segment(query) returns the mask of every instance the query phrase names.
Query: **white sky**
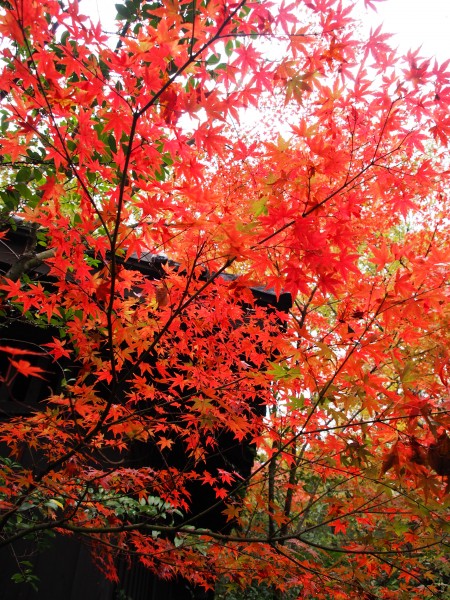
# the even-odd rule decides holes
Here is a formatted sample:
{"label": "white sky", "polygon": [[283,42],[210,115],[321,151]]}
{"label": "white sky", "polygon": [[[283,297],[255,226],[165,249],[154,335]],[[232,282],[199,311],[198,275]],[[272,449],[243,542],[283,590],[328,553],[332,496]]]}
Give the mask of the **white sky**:
{"label": "white sky", "polygon": [[[376,4],[377,8],[377,14],[370,10],[363,14],[364,22],[374,28],[383,21],[385,32],[396,34],[391,42],[402,52],[422,46],[422,56],[427,57],[436,56],[440,62],[450,58],[450,0],[385,0]],[[102,22],[106,28],[111,27],[116,13],[115,4],[125,2],[122,0],[81,0],[81,10],[91,15],[95,21],[100,17]]]}
{"label": "white sky", "polygon": [[416,49],[422,45],[421,55],[425,57],[436,56],[440,62],[450,59],[450,0],[386,0],[377,4],[377,14],[373,13],[369,17],[376,24],[384,22],[384,30],[389,33],[395,33],[392,44],[398,47],[400,51],[405,52],[409,49]]}

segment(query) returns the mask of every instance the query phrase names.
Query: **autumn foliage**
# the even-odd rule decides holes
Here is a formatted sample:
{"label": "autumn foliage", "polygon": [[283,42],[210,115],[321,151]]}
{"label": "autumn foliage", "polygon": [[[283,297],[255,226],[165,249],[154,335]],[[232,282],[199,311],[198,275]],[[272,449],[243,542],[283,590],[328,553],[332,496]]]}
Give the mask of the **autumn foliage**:
{"label": "autumn foliage", "polygon": [[[216,0],[145,2],[130,0],[118,7],[117,33],[107,33],[84,15],[77,2],[8,0],[1,3],[1,246],[8,249],[16,227],[29,228],[28,246],[0,276],[0,352],[6,359],[0,403],[21,403],[12,390],[18,376],[49,381],[49,368],[60,375],[57,389],[48,384],[45,400],[19,415],[2,408],[0,476],[1,543],[6,546],[30,534],[80,535],[92,544],[103,571],[114,580],[117,558],[132,554],[161,577],[179,576],[212,590],[218,579],[229,589],[263,584],[275,593],[302,598],[427,598],[439,593],[439,564],[444,566],[448,537],[450,333],[449,135],[450,67],[412,52],[399,58],[381,29],[363,35],[350,2],[315,0],[288,3]],[[220,468],[208,461],[224,439],[258,448],[251,474],[244,475],[232,460]],[[262,285],[293,297],[291,313],[257,304],[251,289]],[[43,332],[42,343],[30,347],[14,343],[14,329],[27,323]],[[165,256],[158,279],[129,264],[136,257]],[[194,486],[212,499],[201,511],[191,502]],[[207,523],[218,510],[229,525],[218,530]],[[38,366],[37,355],[46,356],[49,367]]]}

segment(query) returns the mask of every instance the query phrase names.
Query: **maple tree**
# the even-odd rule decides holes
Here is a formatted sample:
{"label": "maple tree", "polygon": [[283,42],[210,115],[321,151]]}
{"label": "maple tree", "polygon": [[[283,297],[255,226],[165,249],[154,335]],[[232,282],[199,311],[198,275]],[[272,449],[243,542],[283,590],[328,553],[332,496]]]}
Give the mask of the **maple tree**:
{"label": "maple tree", "polygon": [[[110,35],[82,14],[77,2],[8,0],[1,3],[1,247],[11,247],[11,231],[26,227],[28,244],[1,276],[2,353],[7,365],[1,381],[14,404],[14,383],[21,377],[47,381],[52,370],[60,381],[33,410],[1,420],[0,498],[2,545],[51,532],[88,539],[106,576],[117,579],[116,557],[133,555],[161,577],[180,577],[211,590],[219,577],[228,589],[263,583],[275,595],[292,593],[305,598],[426,598],[438,594],[433,562],[444,564],[448,544],[449,440],[449,311],[448,152],[450,88],[450,64],[422,58],[417,50],[399,58],[380,29],[361,36],[353,4],[327,0],[288,3],[215,0],[147,2],[129,0],[118,7],[118,32]],[[223,439],[259,449],[252,471],[241,472],[233,458],[211,463]],[[291,312],[263,306],[251,291],[262,285],[293,297]],[[40,345],[14,344],[14,329],[27,323],[43,333]],[[140,262],[159,256],[158,277],[147,275]],[[192,502],[193,489],[203,490],[209,504],[201,509]],[[207,524],[217,512],[229,521],[219,532]]]}

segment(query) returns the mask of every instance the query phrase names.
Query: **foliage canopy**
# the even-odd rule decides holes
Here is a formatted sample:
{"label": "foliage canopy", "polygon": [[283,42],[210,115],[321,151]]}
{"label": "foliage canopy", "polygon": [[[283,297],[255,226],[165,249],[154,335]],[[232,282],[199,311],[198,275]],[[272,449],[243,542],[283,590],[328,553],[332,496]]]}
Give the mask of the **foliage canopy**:
{"label": "foliage canopy", "polygon": [[[450,69],[414,52],[399,58],[380,29],[361,37],[352,3],[327,0],[292,2],[205,0],[128,1],[118,6],[118,33],[107,33],[81,13],[77,2],[8,0],[1,3],[1,248],[11,250],[11,229],[28,227],[28,244],[1,276],[2,354],[5,358],[0,439],[5,450],[0,461],[1,544],[52,531],[89,539],[107,576],[114,579],[117,555],[134,555],[163,578],[177,575],[210,589],[219,576],[229,589],[257,584],[305,598],[426,598],[440,593],[433,579],[448,550],[449,434],[449,201]],[[48,381],[48,368],[59,373],[59,389],[47,389],[45,401],[15,416],[6,407],[22,403],[13,391],[19,377]],[[218,469],[206,457],[220,452],[222,438],[259,449],[253,470],[245,476],[231,460]],[[294,298],[290,315],[257,304],[250,289],[261,284]],[[14,328],[29,323],[51,337],[36,346],[15,344]],[[136,256],[150,264],[149,256],[168,256],[157,279],[131,265]],[[194,484],[213,499],[200,516],[190,497]],[[230,524],[219,531],[204,525],[218,507]],[[138,451],[147,456],[147,462],[126,461]]]}

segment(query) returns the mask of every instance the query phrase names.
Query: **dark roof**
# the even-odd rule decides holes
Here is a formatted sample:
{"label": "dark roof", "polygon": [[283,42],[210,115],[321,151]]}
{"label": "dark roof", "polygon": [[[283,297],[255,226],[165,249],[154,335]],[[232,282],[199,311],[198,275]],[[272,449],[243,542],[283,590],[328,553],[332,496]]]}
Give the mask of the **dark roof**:
{"label": "dark roof", "polygon": [[[19,219],[14,219],[13,224],[8,227],[9,231],[6,237],[0,240],[0,269],[4,272],[19,258],[32,238],[30,226]],[[149,253],[145,253],[140,257],[133,255],[123,263],[126,268],[137,270],[152,279],[162,279],[164,275],[164,266],[169,265],[176,268],[180,265],[164,256]],[[278,296],[273,289],[262,285],[249,287],[258,304],[265,306],[271,306],[280,311],[286,312],[292,307],[292,296],[286,292],[281,292]],[[219,276],[223,280],[231,282],[239,279],[238,275],[224,272]],[[36,273],[44,275],[47,271],[45,264],[32,269]],[[200,278],[206,279],[211,275],[206,269]]]}

